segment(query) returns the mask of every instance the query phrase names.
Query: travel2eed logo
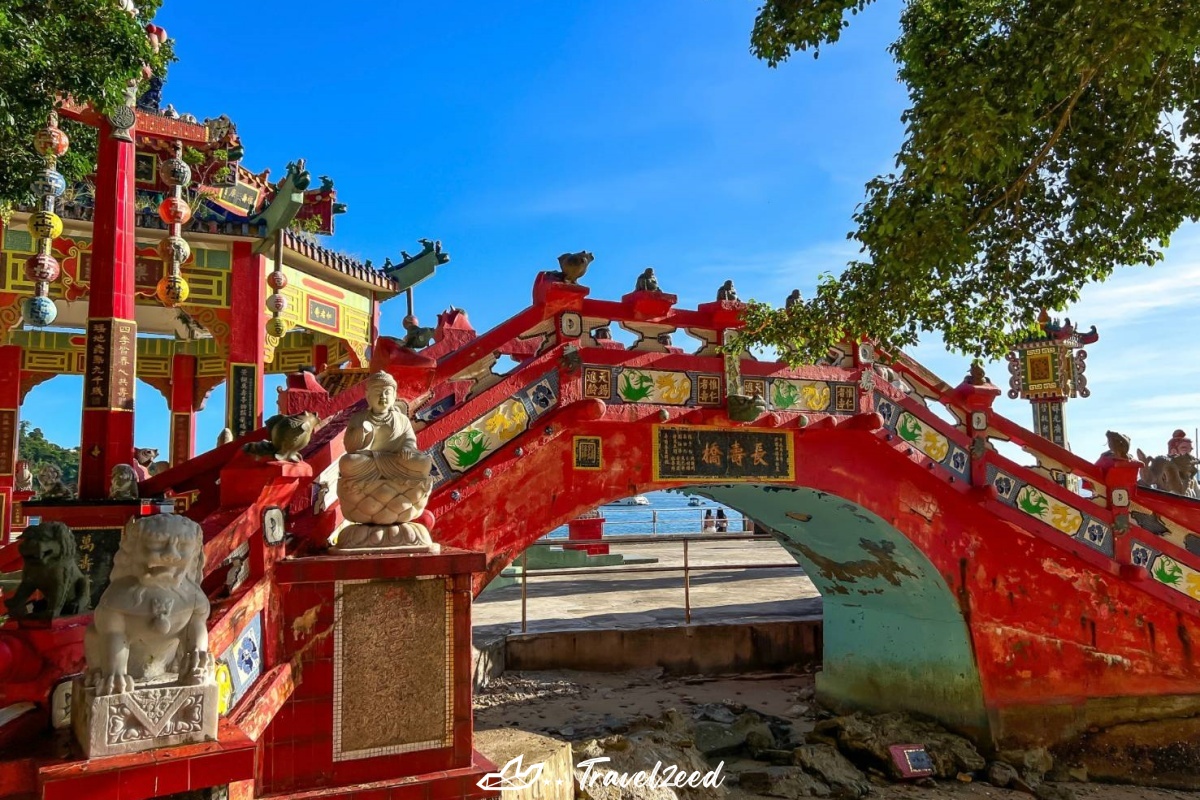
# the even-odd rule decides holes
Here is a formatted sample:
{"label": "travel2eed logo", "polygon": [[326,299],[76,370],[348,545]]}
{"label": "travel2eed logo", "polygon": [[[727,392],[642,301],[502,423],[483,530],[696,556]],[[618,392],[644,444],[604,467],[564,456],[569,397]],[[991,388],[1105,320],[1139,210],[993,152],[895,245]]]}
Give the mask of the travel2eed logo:
{"label": "travel2eed logo", "polygon": [[[598,772],[593,772],[593,767],[611,761],[609,757],[598,757],[579,762],[575,767],[584,771],[579,781],[582,788],[590,788],[598,784],[627,788],[631,786],[658,789],[698,788],[702,787],[717,788],[722,786],[725,778],[721,773],[725,762],[720,762],[715,769],[706,773],[698,771],[687,772],[674,765],[665,767],[658,761],[650,772],[621,773],[608,769]],[[501,791],[526,789],[538,783],[549,783],[550,779],[542,778],[545,763],[538,763],[524,768],[522,755],[518,755],[505,764],[499,772],[488,773],[476,783],[478,787],[485,790]]]}

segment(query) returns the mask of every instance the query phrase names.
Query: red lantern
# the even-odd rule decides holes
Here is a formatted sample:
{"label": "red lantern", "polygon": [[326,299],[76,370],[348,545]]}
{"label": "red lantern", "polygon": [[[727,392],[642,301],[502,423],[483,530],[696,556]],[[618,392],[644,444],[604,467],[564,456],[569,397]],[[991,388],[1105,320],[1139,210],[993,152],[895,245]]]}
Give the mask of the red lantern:
{"label": "red lantern", "polygon": [[35,148],[41,156],[62,156],[69,149],[69,138],[60,128],[49,126],[37,132],[34,139]]}
{"label": "red lantern", "polygon": [[37,254],[27,259],[24,266],[25,276],[34,283],[43,282],[53,282],[60,274],[60,265],[54,257],[48,254]]}
{"label": "red lantern", "polygon": [[159,211],[161,219],[168,225],[175,224],[185,224],[190,221],[192,215],[192,211],[188,203],[181,198],[177,197],[168,197],[159,205]]}
{"label": "red lantern", "polygon": [[267,275],[267,282],[269,287],[278,292],[287,286],[288,281],[286,275],[281,271],[273,271]]}

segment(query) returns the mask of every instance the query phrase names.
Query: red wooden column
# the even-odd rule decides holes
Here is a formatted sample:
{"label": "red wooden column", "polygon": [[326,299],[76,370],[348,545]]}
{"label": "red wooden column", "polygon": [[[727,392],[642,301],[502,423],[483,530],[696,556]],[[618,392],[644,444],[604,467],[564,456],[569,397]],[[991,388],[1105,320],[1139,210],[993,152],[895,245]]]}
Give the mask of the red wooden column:
{"label": "red wooden column", "polygon": [[253,243],[240,241],[233,244],[232,271],[230,294],[231,315],[230,326],[229,361],[227,368],[227,424],[236,438],[260,427],[262,423],[266,310],[265,306],[267,265],[265,256],[253,253]]}
{"label": "red wooden column", "polygon": [[113,466],[131,462],[133,447],[137,324],[135,320],[134,281],[135,230],[134,225],[134,185],[135,143],[113,138],[111,125],[105,120],[99,124],[92,251],[88,313],[85,380],[82,424],[79,498],[105,499]]}
{"label": "red wooden column", "polygon": [[195,456],[196,373],[197,359],[194,355],[184,354],[175,354],[172,359],[169,402],[171,415],[170,442],[170,463],[173,468]]}
{"label": "red wooden column", "polygon": [[13,493],[15,477],[15,467],[18,457],[20,386],[20,374],[22,363],[22,348],[17,345],[0,346],[0,543],[6,543],[10,539],[14,506]]}

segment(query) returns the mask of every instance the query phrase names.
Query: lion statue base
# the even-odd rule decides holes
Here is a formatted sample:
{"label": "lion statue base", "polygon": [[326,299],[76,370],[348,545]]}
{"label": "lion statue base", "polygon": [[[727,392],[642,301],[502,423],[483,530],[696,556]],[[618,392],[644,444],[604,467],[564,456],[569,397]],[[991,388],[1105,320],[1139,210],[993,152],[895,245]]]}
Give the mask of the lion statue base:
{"label": "lion statue base", "polygon": [[[28,527],[18,539],[18,549],[23,561],[21,582],[7,605],[9,616],[21,619],[48,619],[85,613],[89,610],[91,593],[90,582],[78,566],[75,538],[67,524],[57,521],[47,521]],[[39,593],[41,599],[34,599],[34,593]]]}
{"label": "lion statue base", "polygon": [[124,528],[108,586],[98,602],[93,621],[85,631],[84,644],[87,672],[77,683],[73,696],[72,721],[77,737],[89,758],[216,740],[218,691],[214,673],[214,660],[208,648],[207,621],[211,607],[200,585],[203,575],[203,543],[200,525],[175,514],[159,514],[131,520]]}

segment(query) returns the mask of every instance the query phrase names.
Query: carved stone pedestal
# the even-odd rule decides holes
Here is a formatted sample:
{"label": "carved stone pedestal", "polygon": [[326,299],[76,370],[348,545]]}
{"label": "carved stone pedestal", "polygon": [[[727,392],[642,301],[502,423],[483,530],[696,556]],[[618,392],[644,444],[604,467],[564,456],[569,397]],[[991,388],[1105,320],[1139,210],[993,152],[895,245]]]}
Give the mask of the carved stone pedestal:
{"label": "carved stone pedestal", "polygon": [[92,758],[137,752],[156,748],[216,740],[218,720],[218,688],[214,682],[198,685],[181,685],[171,676],[165,680],[149,682],[130,692],[97,697],[93,688],[84,687],[82,679],[77,679],[74,686],[72,716],[73,728],[86,756]]}
{"label": "carved stone pedestal", "polygon": [[345,554],[365,552],[414,553],[439,553],[441,549],[440,545],[433,542],[428,527],[416,521],[402,524],[384,525],[362,523],[349,525],[339,532],[335,544],[330,548],[330,552]]}

